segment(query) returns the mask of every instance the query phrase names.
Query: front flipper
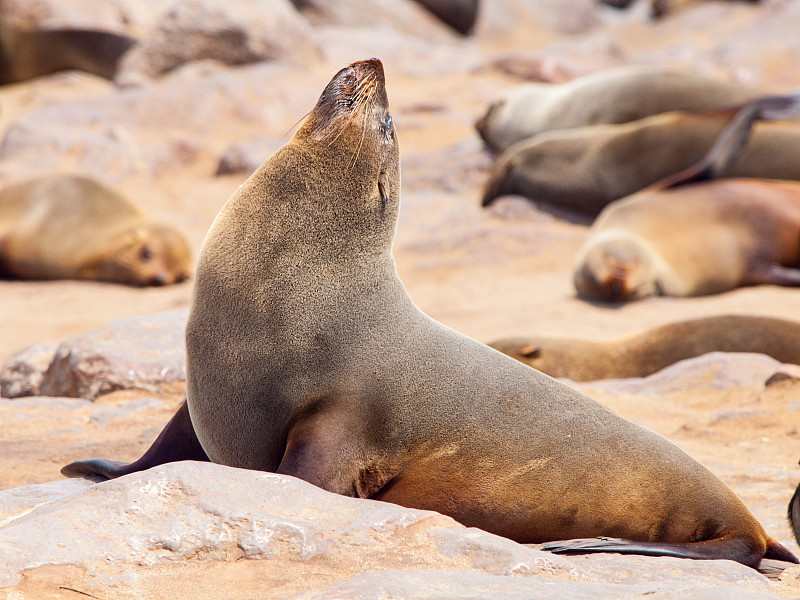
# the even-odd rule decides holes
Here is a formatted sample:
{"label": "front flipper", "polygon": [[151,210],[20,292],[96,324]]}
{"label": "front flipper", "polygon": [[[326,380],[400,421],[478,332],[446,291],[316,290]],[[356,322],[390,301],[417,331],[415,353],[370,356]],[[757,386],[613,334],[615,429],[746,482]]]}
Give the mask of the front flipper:
{"label": "front flipper", "polygon": [[757,99],[743,105],[719,136],[705,157],[698,163],[684,170],[660,180],[647,189],[662,190],[679,187],[689,184],[722,178],[747,145],[756,122],[778,120],[790,118],[800,113],[800,93],[791,95],[774,96]]}
{"label": "front flipper", "polygon": [[796,540],[800,545],[800,485],[798,485],[792,497],[788,506],[788,517]]}
{"label": "front flipper", "polygon": [[364,498],[372,497],[388,483],[396,473],[372,452],[368,451],[364,437],[357,424],[359,419],[343,408],[317,407],[300,417],[290,426],[284,455],[276,473],[297,477],[328,491],[343,495]]}
{"label": "front flipper", "polygon": [[655,556],[666,556],[695,559],[724,559],[733,560],[753,568],[757,567],[763,557],[763,551],[753,539],[748,537],[719,538],[696,543],[678,543],[674,544],[653,542],[639,542],[616,538],[599,537],[550,542],[543,545],[541,549],[558,554],[579,554],[601,552]]}
{"label": "front flipper", "polygon": [[140,459],[130,464],[102,459],[93,459],[73,462],[63,467],[60,472],[67,477],[99,477],[105,479],[112,479],[123,475],[148,469],[161,464],[184,460],[209,461],[194,431],[190,418],[186,401],[184,401],[176,413],[168,423],[151,446]]}

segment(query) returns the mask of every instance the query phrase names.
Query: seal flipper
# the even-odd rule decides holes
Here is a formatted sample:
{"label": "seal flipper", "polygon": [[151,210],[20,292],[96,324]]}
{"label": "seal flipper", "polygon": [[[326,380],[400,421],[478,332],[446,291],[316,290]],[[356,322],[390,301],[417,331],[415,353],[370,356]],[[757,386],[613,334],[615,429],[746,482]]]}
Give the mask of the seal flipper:
{"label": "seal flipper", "polygon": [[181,406],[150,447],[141,458],[130,464],[102,459],[95,459],[73,462],[63,467],[60,472],[67,477],[99,477],[105,479],[110,479],[131,473],[141,471],[164,463],[185,460],[210,461],[199,442],[192,425],[186,400]]}
{"label": "seal flipper", "polygon": [[[558,554],[576,554],[604,552],[653,556],[666,556],[695,559],[725,559],[732,560],[756,569],[764,555],[753,538],[740,536],[728,538],[718,538],[700,542],[688,543],[676,543],[640,542],[616,538],[601,537],[550,542],[543,545],[541,549]],[[797,562],[796,558],[789,553],[792,558]]]}
{"label": "seal flipper", "polygon": [[370,453],[363,447],[348,415],[333,408],[316,407],[292,423],[287,438],[285,452],[276,473],[297,477],[328,491],[347,496],[363,498],[373,497],[390,482],[397,472],[382,460],[369,458]]}
{"label": "seal flipper", "polygon": [[722,177],[748,143],[755,122],[761,120],[779,120],[789,118],[800,113],[800,94],[773,96],[754,100],[742,106],[730,123],[719,136],[705,157],[698,163],[684,170],[658,181],[647,189],[655,191],[668,189],[694,183],[716,179]]}
{"label": "seal flipper", "polygon": [[788,517],[796,540],[800,545],[800,485],[798,485],[788,505]]}

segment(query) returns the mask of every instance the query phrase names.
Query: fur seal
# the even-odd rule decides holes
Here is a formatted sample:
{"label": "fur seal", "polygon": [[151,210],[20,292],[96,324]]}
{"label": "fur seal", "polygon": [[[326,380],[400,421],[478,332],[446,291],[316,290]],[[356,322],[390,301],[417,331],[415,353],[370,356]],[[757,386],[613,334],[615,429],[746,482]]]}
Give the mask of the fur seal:
{"label": "fur seal", "polygon": [[578,253],[573,279],[578,295],[599,300],[629,300],[652,295],[689,296],[713,294],[746,285],[766,284],[800,286],[800,182],[753,179],[713,180],[724,174],[745,147],[755,120],[795,114],[800,108],[800,95],[769,97],[746,105],[723,132],[705,158],[695,165],[668,177],[641,192],[611,203],[600,214],[590,229],[590,236]]}
{"label": "fur seal", "polygon": [[[187,401],[143,458],[129,465],[100,460],[79,461],[63,468],[64,475],[118,476],[199,450],[214,462],[296,476],[332,492],[438,511],[458,520],[523,543],[602,535],[626,539],[596,541],[601,551],[666,554],[695,558],[728,558],[756,567],[764,556],[796,562],[797,558],[770,537],[730,489],[671,442],[624,419],[579,392],[429,318],[414,305],[397,275],[391,248],[399,210],[399,150],[386,95],[382,64],[375,58],[339,70],[292,139],[268,159],[226,203],[208,233],[199,261],[187,333]],[[582,551],[593,551],[590,543],[578,542]],[[571,551],[569,541],[555,550]]]}
{"label": "fur seal", "polygon": [[578,381],[590,381],[609,378],[645,377],[679,361],[716,351],[727,352],[749,352],[766,354],[781,362],[800,364],[800,323],[768,317],[737,315],[726,315],[693,319],[659,326],[626,337],[601,341],[540,336],[503,339],[492,342],[490,346],[550,376]]}
{"label": "fur seal", "polygon": [[139,286],[164,285],[180,282],[189,276],[191,265],[191,252],[184,237],[169,225],[153,223],[129,200],[101,183],[84,176],[60,174],[37,178],[12,185],[0,190],[0,276],[23,279],[88,279]]}
{"label": "fur seal", "polygon": [[[627,123],[599,125],[547,132],[516,143],[501,154],[496,161],[484,190],[482,204],[487,207],[500,195],[515,194],[595,217],[610,202],[632,194],[668,176],[688,168],[703,158],[740,109],[740,108],[693,113],[681,111],[657,114]],[[800,180],[800,123],[788,121],[758,123],[748,144],[724,175],[734,177]]]}
{"label": "fur seal", "polygon": [[18,27],[0,18],[0,85],[14,83],[65,70],[78,69],[108,79],[113,79],[121,56],[136,42],[133,38],[117,33],[96,30],[76,29],[30,30]]}
{"label": "fur seal", "polygon": [[500,153],[515,143],[546,131],[581,127],[589,125],[623,123],[659,113],[675,111],[702,111],[736,106],[765,95],[763,90],[738,83],[683,70],[633,66],[627,66],[596,72],[562,84],[529,83],[513,87],[491,106],[475,126],[488,147]]}
{"label": "fur seal", "polygon": [[799,286],[800,280],[800,183],[774,180],[729,179],[658,191],[645,191],[610,204],[599,216],[590,229],[590,236],[578,254],[573,280],[579,296],[598,300],[625,301],[653,295],[694,296],[719,293],[741,286],[763,284]]}

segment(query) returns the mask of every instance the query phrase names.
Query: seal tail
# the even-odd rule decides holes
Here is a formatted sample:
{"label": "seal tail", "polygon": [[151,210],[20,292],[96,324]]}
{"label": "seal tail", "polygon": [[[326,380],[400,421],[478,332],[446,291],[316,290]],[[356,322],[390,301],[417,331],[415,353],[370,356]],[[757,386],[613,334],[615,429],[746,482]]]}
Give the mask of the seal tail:
{"label": "seal tail", "polygon": [[144,470],[165,463],[186,460],[203,461],[207,462],[210,460],[200,444],[192,425],[186,400],[181,406],[150,447],[141,458],[130,464],[102,459],[93,459],[73,462],[63,467],[60,472],[67,477],[98,477],[104,479],[113,479],[127,474]]}
{"label": "seal tail", "polygon": [[796,563],[800,562],[791,552],[773,540],[768,540],[766,553],[753,538],[741,536],[726,538],[717,538],[700,542],[675,544],[652,542],[639,542],[623,539],[602,537],[551,542],[543,545],[541,549],[559,554],[579,554],[601,552],[655,556],[666,556],[704,560],[717,559],[733,560],[757,570],[762,558],[776,558],[787,562]]}
{"label": "seal tail", "polygon": [[723,176],[748,143],[755,122],[762,120],[777,120],[789,118],[800,113],[800,93],[790,95],[772,96],[754,100],[745,104],[737,111],[730,124],[723,130],[706,156],[698,163],[684,170],[660,180],[647,189],[652,191],[663,190],[682,186],[687,184],[716,179]]}

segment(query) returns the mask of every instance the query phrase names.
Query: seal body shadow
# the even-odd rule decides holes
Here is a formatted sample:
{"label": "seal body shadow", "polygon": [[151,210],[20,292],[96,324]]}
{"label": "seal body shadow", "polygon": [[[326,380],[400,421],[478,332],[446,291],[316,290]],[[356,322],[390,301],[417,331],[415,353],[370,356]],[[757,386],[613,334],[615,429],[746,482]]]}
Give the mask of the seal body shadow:
{"label": "seal body shadow", "polygon": [[259,168],[225,205],[209,231],[200,257],[187,331],[187,408],[196,437],[210,461],[237,467],[271,471],[299,477],[332,492],[443,512],[461,522],[522,542],[542,542],[599,535],[625,538],[628,549],[643,545],[686,557],[727,558],[755,567],[775,544],[744,505],[721,481],[667,440],[629,422],[580,393],[430,319],[412,303],[397,275],[391,249],[399,206],[399,150],[388,106],[381,63],[375,59],[355,63],[336,74],[293,139]]}

